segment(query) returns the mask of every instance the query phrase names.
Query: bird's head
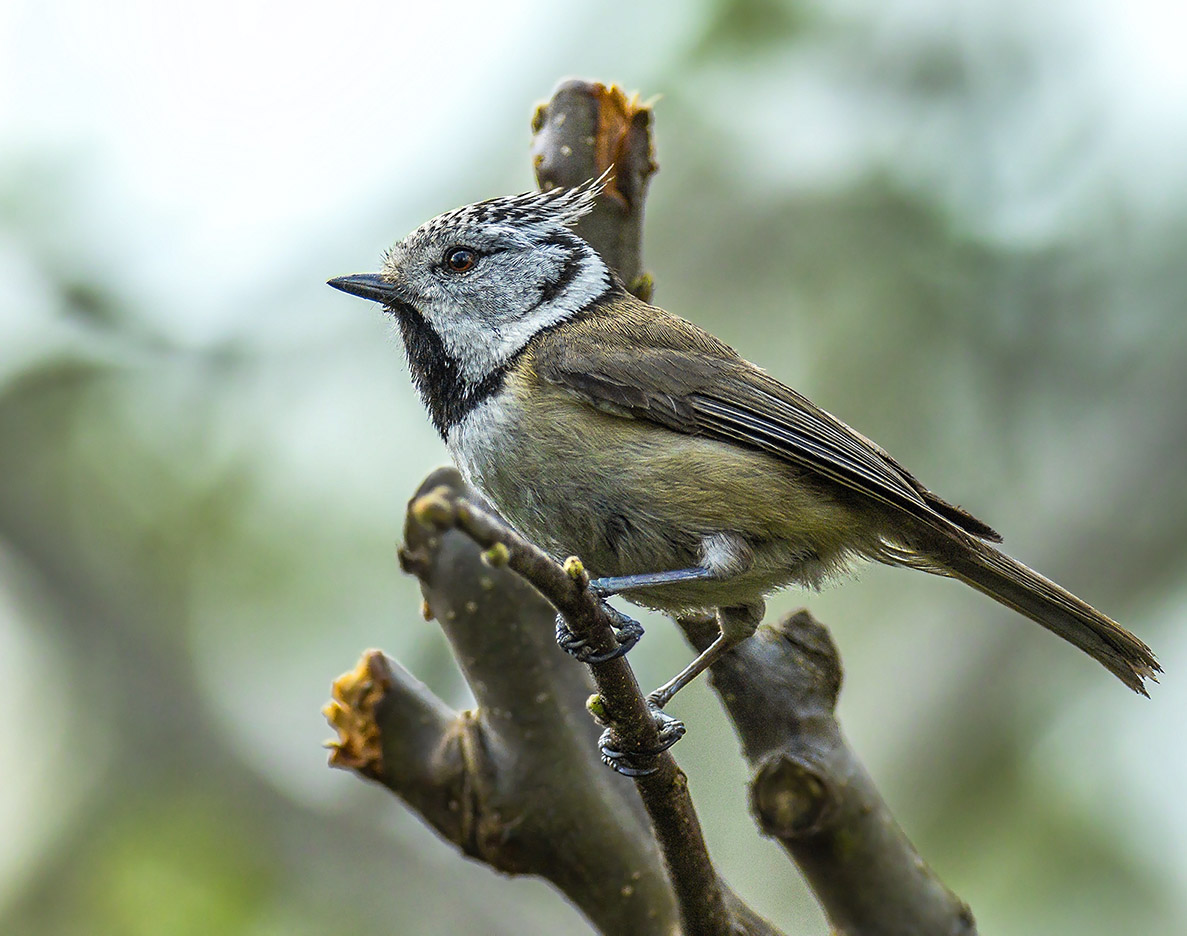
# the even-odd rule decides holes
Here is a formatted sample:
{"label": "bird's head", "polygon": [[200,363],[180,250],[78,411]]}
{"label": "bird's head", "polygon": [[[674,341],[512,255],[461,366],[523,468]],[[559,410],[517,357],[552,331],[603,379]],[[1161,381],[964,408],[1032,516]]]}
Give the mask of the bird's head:
{"label": "bird's head", "polygon": [[[423,397],[434,388],[424,386],[446,370],[466,387],[477,385],[501,369],[540,331],[573,317],[613,288],[613,277],[599,255],[570,229],[591,208],[604,183],[599,179],[576,187],[497,198],[458,208],[433,218],[393,246],[385,256],[380,273],[339,277],[328,284],[353,295],[380,301],[399,318],[414,377]],[[427,362],[439,373],[427,374],[423,368],[426,346],[443,360]]]}

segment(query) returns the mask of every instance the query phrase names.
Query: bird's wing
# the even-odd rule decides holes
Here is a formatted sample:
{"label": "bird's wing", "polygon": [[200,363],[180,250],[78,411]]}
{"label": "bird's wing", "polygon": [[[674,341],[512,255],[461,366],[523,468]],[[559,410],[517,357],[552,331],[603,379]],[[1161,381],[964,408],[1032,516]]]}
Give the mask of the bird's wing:
{"label": "bird's wing", "polygon": [[762,451],[933,523],[938,515],[973,535],[996,542],[1001,538],[990,527],[930,492],[878,446],[743,358],[702,330],[650,306],[642,306],[650,313],[641,328],[613,328],[612,319],[592,315],[588,325],[545,333],[533,358],[538,377],[567,390],[595,407],[627,418],[645,419],[678,432],[718,439]]}

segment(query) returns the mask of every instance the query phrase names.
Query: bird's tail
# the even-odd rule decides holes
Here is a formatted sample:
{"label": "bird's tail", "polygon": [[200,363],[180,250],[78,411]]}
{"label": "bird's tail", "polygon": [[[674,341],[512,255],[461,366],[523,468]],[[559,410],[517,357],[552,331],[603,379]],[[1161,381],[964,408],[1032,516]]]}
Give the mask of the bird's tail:
{"label": "bird's tail", "polygon": [[1148,696],[1144,683],[1146,679],[1156,680],[1161,668],[1150,648],[1142,641],[1111,619],[1047,578],[989,545],[970,542],[962,549],[952,549],[951,540],[943,551],[942,564],[946,572],[1030,618],[1087,653],[1102,664],[1135,692]]}

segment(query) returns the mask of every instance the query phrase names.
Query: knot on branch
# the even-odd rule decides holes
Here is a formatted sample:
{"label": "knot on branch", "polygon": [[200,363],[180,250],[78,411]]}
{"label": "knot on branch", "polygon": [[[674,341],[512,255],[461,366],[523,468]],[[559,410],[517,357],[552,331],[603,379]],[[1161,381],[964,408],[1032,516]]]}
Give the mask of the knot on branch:
{"label": "knot on branch", "polygon": [[750,784],[751,809],[765,835],[784,840],[803,839],[818,834],[828,826],[836,811],[839,797],[825,770],[805,756],[781,751],[768,756],[759,766]]}
{"label": "knot on branch", "polygon": [[494,789],[500,769],[493,759],[486,725],[478,711],[461,711],[442,736],[441,743],[432,758],[434,772],[439,778],[440,787],[448,796],[447,809],[455,820],[451,827],[440,830],[466,854],[508,874],[530,873],[535,868],[512,846],[514,831],[522,823],[522,816],[507,817],[496,807]]}

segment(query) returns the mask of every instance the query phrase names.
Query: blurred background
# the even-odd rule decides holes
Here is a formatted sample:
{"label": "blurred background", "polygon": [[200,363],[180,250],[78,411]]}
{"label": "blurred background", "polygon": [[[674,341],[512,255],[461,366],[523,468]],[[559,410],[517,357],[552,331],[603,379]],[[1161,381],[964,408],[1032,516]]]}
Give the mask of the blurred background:
{"label": "blurred background", "polygon": [[[533,186],[527,151],[531,110],[566,75],[612,80],[656,102],[659,172],[648,205],[646,256],[660,304],[697,321],[889,449],[933,488],[996,525],[1010,550],[1121,620],[1156,648],[1168,674],[1147,702],[1040,629],[956,583],[879,567],[820,595],[786,592],[770,603],[776,613],[807,603],[832,629],[847,665],[841,712],[848,733],[921,853],[973,908],[983,933],[1181,934],[1187,917],[1187,496],[1187,107],[1186,13],[1171,0],[835,0],[829,3],[704,0],[627,5],[481,2],[297,4],[213,0],[200,4],[8,0],[0,5],[0,708],[0,932],[16,934],[321,934],[365,928],[397,933],[589,933],[588,924],[540,881],[504,879],[458,857],[385,792],[325,766],[323,706],[331,680],[370,646],[384,647],[457,707],[468,699],[439,632],[419,618],[419,591],[394,560],[406,498],[446,453],[415,401],[398,345],[379,309],[325,288],[328,276],[374,270],[385,247],[440,210]],[[702,681],[673,708],[693,729],[678,748],[720,869],[754,906],[793,932],[823,932],[823,918],[790,864],[753,830],[731,730]],[[689,657],[674,627],[655,620],[632,658],[644,684],[657,683]]]}

